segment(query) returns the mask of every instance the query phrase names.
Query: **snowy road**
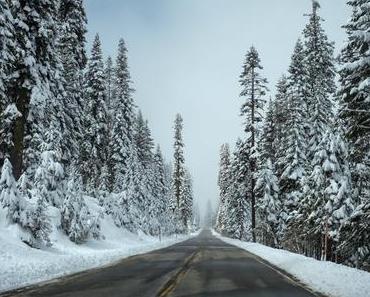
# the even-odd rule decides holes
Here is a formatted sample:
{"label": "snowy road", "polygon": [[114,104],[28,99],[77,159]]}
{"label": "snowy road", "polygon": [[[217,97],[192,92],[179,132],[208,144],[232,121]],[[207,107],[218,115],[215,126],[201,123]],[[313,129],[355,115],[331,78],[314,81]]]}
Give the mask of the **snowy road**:
{"label": "snowy road", "polygon": [[212,236],[211,232],[207,230],[201,232],[199,236],[180,243],[167,248],[128,258],[114,266],[92,270],[67,277],[59,281],[46,284],[42,286],[15,291],[1,296],[79,296],[83,297],[118,296],[139,297],[152,296],[193,296],[206,297],[211,296],[230,297],[239,296],[246,297],[250,296],[257,297],[304,297],[315,296],[290,279],[284,276],[279,272],[261,262],[253,255],[243,250],[228,244]]}

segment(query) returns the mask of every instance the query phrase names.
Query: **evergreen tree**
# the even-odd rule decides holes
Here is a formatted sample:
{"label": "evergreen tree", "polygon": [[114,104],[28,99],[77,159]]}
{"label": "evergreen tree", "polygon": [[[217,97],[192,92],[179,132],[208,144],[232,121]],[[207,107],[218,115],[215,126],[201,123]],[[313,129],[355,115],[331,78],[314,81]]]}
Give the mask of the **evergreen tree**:
{"label": "evergreen tree", "polygon": [[340,78],[339,77],[340,86],[337,97],[338,97],[340,109],[339,115],[343,122],[345,129],[345,135],[350,145],[350,158],[352,174],[356,191],[354,194],[358,203],[364,203],[370,201],[370,98],[370,89],[369,84],[370,68],[369,55],[370,41],[368,37],[370,25],[368,19],[370,15],[369,4],[369,0],[354,0],[347,3],[352,9],[352,14],[348,23],[344,26],[347,34],[347,41],[341,52],[340,57],[341,67],[339,72]]}
{"label": "evergreen tree", "polygon": [[[39,247],[45,245],[50,245],[49,235],[51,231],[51,227],[49,218],[46,214],[46,210],[47,206],[41,195],[32,200],[32,202],[25,200],[18,188],[12,172],[12,166],[9,160],[5,159],[3,164],[0,182],[0,204],[7,209],[7,217],[10,222],[19,224],[22,228],[28,232],[30,237],[21,239],[34,247]],[[37,188],[33,193],[36,194],[40,193]]]}
{"label": "evergreen tree", "polygon": [[284,143],[286,142],[286,131],[285,127],[287,122],[288,116],[287,109],[288,87],[288,79],[286,75],[283,75],[278,82],[276,86],[277,91],[274,102],[273,110],[273,114],[275,125],[275,141],[274,139],[276,170],[277,176],[280,177],[283,171],[284,167],[283,161],[285,154],[285,147]]}
{"label": "evergreen tree", "polygon": [[225,225],[225,231],[228,236],[242,240],[250,240],[251,222],[251,215],[250,211],[251,205],[251,200],[248,199],[251,192],[250,189],[250,182],[251,174],[250,170],[249,151],[248,143],[238,140],[236,146],[230,166],[230,173],[231,177],[230,184],[227,195],[225,208],[227,209],[227,219]]}
{"label": "evergreen tree", "polygon": [[313,1],[313,6],[309,21],[303,32],[304,36],[304,51],[306,75],[306,88],[307,106],[310,125],[308,153],[308,157],[312,159],[316,149],[324,135],[333,118],[333,104],[330,97],[335,90],[334,78],[335,74],[333,50],[334,52],[334,46],[328,39],[321,25],[322,19],[317,12],[320,7],[318,1]]}
{"label": "evergreen tree", "polygon": [[[42,204],[47,204],[55,206],[60,207],[62,203],[63,197],[62,190],[63,192],[62,183],[64,176],[64,170],[60,162],[60,154],[52,149],[52,144],[49,142],[43,142],[42,147],[41,160],[39,165],[35,172],[35,177],[34,184],[39,196],[44,200]],[[52,133],[50,133],[48,138],[51,139],[54,137]]]}
{"label": "evergreen tree", "polygon": [[176,218],[174,215],[174,211],[176,208],[176,204],[174,196],[173,187],[173,179],[172,181],[173,173],[173,167],[171,163],[166,163],[164,166],[165,187],[167,191],[167,194],[165,200],[166,209],[165,218],[165,230],[166,234],[171,234],[175,232],[176,232],[175,226],[177,224],[175,220]]}
{"label": "evergreen tree", "polygon": [[335,164],[336,174],[332,174],[334,180],[326,190],[328,194],[328,200],[324,206],[324,210],[328,219],[328,226],[330,234],[329,234],[335,241],[339,241],[339,229],[343,223],[348,220],[354,209],[354,202],[351,194],[352,182],[348,160],[348,148],[343,138],[342,132],[337,131],[332,135],[331,148],[334,156],[329,159]]}
{"label": "evergreen tree", "polygon": [[139,112],[135,122],[134,131],[134,137],[136,154],[138,159],[140,172],[139,173],[143,182],[142,195],[143,199],[142,204],[143,202],[142,208],[145,212],[147,221],[144,229],[150,233],[158,231],[158,218],[156,214],[157,201],[155,196],[156,178],[154,175],[153,158],[153,149],[154,145],[150,130],[148,126],[148,122],[143,119],[141,112]]}
{"label": "evergreen tree", "polygon": [[160,233],[162,234],[167,232],[167,227],[168,221],[170,214],[169,196],[170,192],[169,182],[167,181],[165,163],[159,146],[157,146],[153,161],[153,173],[154,181],[153,194],[155,201],[155,214],[154,214],[158,221],[158,225],[157,228],[160,228]]}
{"label": "evergreen tree", "polygon": [[143,116],[140,110],[136,118],[135,125],[135,131],[134,135],[135,143],[137,150],[138,157],[145,169],[149,171],[153,160],[153,151],[154,145],[153,140],[151,136],[151,132],[149,128],[148,123],[143,117]]}
{"label": "evergreen tree", "polygon": [[16,120],[21,117],[21,114],[14,103],[7,104],[7,101],[5,97],[2,97],[1,104],[5,109],[1,111],[0,118],[0,166],[2,165],[4,158],[9,158],[11,151],[13,147],[13,136]]}
{"label": "evergreen tree", "polygon": [[8,159],[5,159],[2,168],[0,182],[0,205],[3,207],[8,209],[7,216],[10,221],[14,223],[20,223],[21,219],[25,206],[25,202],[23,198],[18,191],[16,182],[13,175],[12,165]]}
{"label": "evergreen tree", "polygon": [[276,160],[276,145],[275,141],[276,135],[276,120],[274,116],[274,106],[272,100],[270,99],[266,113],[264,121],[262,134],[260,140],[258,153],[259,163],[264,164],[268,159],[272,160]]}
{"label": "evergreen tree", "polygon": [[14,125],[17,118],[22,116],[16,108],[15,102],[12,102],[7,94],[7,90],[9,82],[9,75],[14,69],[14,50],[14,25],[9,3],[8,1],[0,1],[0,15],[2,16],[0,20],[0,74],[1,72],[0,81],[0,167],[1,167],[5,158],[8,158],[13,145],[12,141],[13,137]]}
{"label": "evergreen tree", "polygon": [[192,214],[193,206],[193,184],[191,176],[189,171],[187,170],[185,171],[184,188],[184,198],[183,203],[180,207],[180,211],[182,214],[184,222],[185,227],[188,232],[191,230],[193,218],[193,212]]}
{"label": "evergreen tree", "polygon": [[14,66],[10,75],[11,79],[8,84],[7,93],[11,102],[16,104],[17,109],[22,116],[16,118],[12,135],[13,146],[10,153],[10,159],[13,165],[15,179],[21,176],[25,168],[32,173],[37,166],[37,162],[40,153],[39,148],[42,142],[40,135],[44,133],[45,125],[52,121],[58,120],[60,125],[64,120],[64,116],[57,107],[59,99],[63,96],[63,88],[59,79],[60,63],[56,54],[57,50],[58,0],[43,0],[39,1],[12,1],[12,12],[14,19],[15,34],[14,41],[15,45],[14,60]]}
{"label": "evergreen tree", "polygon": [[[100,200],[100,204],[104,206],[109,206],[110,202],[105,200],[109,199],[108,200],[111,198],[109,197],[111,182],[109,170],[107,164],[105,164],[101,169],[100,175],[98,179],[98,187],[97,191],[98,195],[98,199]],[[105,210],[109,212],[108,208]]]}
{"label": "evergreen tree", "polygon": [[184,145],[182,136],[183,126],[183,120],[180,114],[176,115],[174,130],[175,131],[174,142],[174,162],[172,178],[172,186],[175,202],[175,207],[174,211],[181,221],[182,227],[182,231],[185,227],[187,223],[182,213],[180,213],[180,206],[183,205],[185,199],[184,194],[185,170]]}
{"label": "evergreen tree", "polygon": [[157,184],[155,189],[155,193],[156,191],[158,197],[161,197],[161,199],[164,199],[167,191],[169,190],[167,189],[166,188],[166,170],[164,161],[162,153],[159,145],[157,145],[155,154],[154,155],[153,160],[153,164],[155,169],[155,173]]}
{"label": "evergreen tree", "polygon": [[83,143],[83,136],[84,132],[83,125],[83,110],[84,106],[83,89],[83,71],[86,65],[87,57],[86,59],[85,45],[86,41],[85,36],[87,31],[86,27],[87,21],[85,11],[83,5],[83,0],[61,0],[59,8],[59,41],[58,39],[59,54],[63,69],[61,73],[63,80],[65,93],[63,105],[63,109],[65,114],[65,122],[64,122],[62,143],[63,153],[62,159],[63,163],[67,165],[67,171],[72,163],[77,164],[80,160],[80,148]]}
{"label": "evergreen tree", "polygon": [[33,198],[37,202],[34,206],[26,212],[26,223],[23,225],[30,231],[31,237],[27,240],[26,240],[29,245],[36,248],[39,248],[43,246],[51,246],[51,244],[49,236],[52,230],[52,226],[50,220],[50,218],[47,213],[47,208],[48,206],[44,198],[45,189],[37,189]]}
{"label": "evergreen tree", "polygon": [[148,194],[145,172],[142,163],[141,163],[137,154],[137,149],[134,147],[130,153],[129,157],[125,184],[127,188],[125,192],[126,197],[122,200],[123,204],[122,207],[125,217],[123,224],[127,229],[133,232],[137,232],[137,230],[141,230],[145,232],[148,230],[149,219],[149,210],[147,207],[147,199],[151,199]]}
{"label": "evergreen tree", "polygon": [[302,197],[303,184],[305,175],[306,159],[306,135],[307,109],[305,105],[305,84],[304,80],[306,76],[303,63],[303,48],[302,43],[298,41],[292,56],[287,83],[288,87],[285,110],[288,115],[286,119],[284,130],[285,134],[282,140],[281,146],[285,153],[280,157],[279,162],[281,166],[282,172],[280,176],[279,184],[282,195],[282,199],[284,202],[284,212],[286,215],[284,219],[285,223],[293,216]]}
{"label": "evergreen tree", "polygon": [[265,244],[275,247],[279,247],[279,231],[282,207],[282,204],[279,198],[279,191],[278,180],[275,174],[273,165],[270,159],[267,159],[265,164],[262,167],[259,173],[255,189],[259,198],[257,201],[257,215],[259,222],[257,229],[260,236],[260,240]]}
{"label": "evergreen tree", "polygon": [[369,57],[370,39],[368,38],[370,25],[368,20],[370,16],[369,0],[355,0],[347,2],[352,9],[352,14],[348,23],[344,26],[347,34],[347,41],[340,54],[340,61],[341,65],[339,73],[339,77],[340,87],[337,96],[339,100],[339,116],[343,122],[346,139],[350,143],[349,157],[354,189],[353,194],[353,198],[357,206],[350,219],[342,226],[341,233],[341,240],[342,244],[340,247],[341,253],[345,258],[347,263],[358,268],[365,267],[370,260],[370,172],[370,101],[369,97],[370,91],[369,86],[370,66]]}
{"label": "evergreen tree", "polygon": [[113,66],[113,62],[111,57],[109,56],[106,61],[105,66],[105,71],[104,73],[106,85],[105,87],[106,91],[107,103],[107,107],[109,111],[111,117],[113,112],[113,108],[115,95],[114,87],[115,75],[115,70]]}
{"label": "evergreen tree", "polygon": [[23,226],[30,231],[32,236],[29,241],[30,246],[38,247],[44,245],[48,246],[51,245],[49,236],[51,232],[52,227],[47,210],[50,205],[61,208],[63,196],[63,188],[64,170],[61,164],[61,154],[60,154],[56,144],[59,138],[58,133],[53,125],[54,121],[50,125],[41,145],[40,162],[38,166],[35,170],[34,179],[32,184],[34,187],[31,193],[31,200],[35,202],[35,205],[28,210],[25,215],[27,218]]}
{"label": "evergreen tree", "polygon": [[258,72],[264,68],[260,64],[260,59],[258,53],[254,47],[251,47],[246,56],[245,62],[243,66],[243,71],[240,77],[240,82],[243,89],[240,96],[247,98],[243,104],[241,110],[241,115],[245,117],[245,131],[248,135],[249,149],[250,156],[249,154],[251,177],[251,191],[250,195],[251,203],[251,221],[253,242],[255,242],[255,190],[254,190],[256,181],[255,176],[257,170],[256,149],[257,139],[260,134],[260,124],[263,118],[262,114],[265,101],[264,99],[267,89],[266,85],[268,81]]}
{"label": "evergreen tree", "polygon": [[113,129],[115,121],[115,117],[114,102],[115,104],[114,97],[115,99],[114,82],[115,76],[112,58],[109,56],[106,61],[104,72],[105,80],[106,99],[107,105],[107,125],[109,133],[107,142],[109,143],[107,150],[107,155],[112,157],[107,158],[105,167],[104,168],[104,176],[106,180],[107,190],[113,193],[115,182],[116,176],[114,168],[114,161],[113,150],[112,146],[114,137],[114,133]]}
{"label": "evergreen tree", "polygon": [[79,178],[73,173],[68,183],[67,187],[66,194],[61,210],[61,226],[64,231],[68,236],[70,240],[76,243],[80,243],[85,242],[89,235],[89,227],[88,214],[87,207],[84,201],[82,190],[79,186],[83,183],[77,179]]}
{"label": "evergreen tree", "polygon": [[114,111],[112,144],[112,156],[114,163],[114,168],[115,178],[114,189],[117,193],[122,190],[124,186],[123,181],[125,177],[129,155],[133,141],[135,117],[135,107],[132,96],[133,90],[130,85],[131,81],[127,60],[127,51],[124,40],[122,38],[119,42],[114,77],[114,102],[112,102],[112,107]]}
{"label": "evergreen tree", "polygon": [[225,230],[225,223],[227,219],[227,215],[226,211],[227,203],[228,203],[227,198],[230,185],[231,176],[230,171],[230,166],[231,160],[229,145],[224,143],[221,147],[220,154],[219,172],[218,177],[218,185],[220,192],[220,199],[217,216],[216,223],[216,227],[219,232],[223,234]]}
{"label": "evergreen tree", "polygon": [[308,72],[306,63],[305,58],[305,49],[304,45],[300,39],[298,39],[295,45],[288,71],[288,74],[286,84],[287,89],[286,96],[287,105],[289,106],[289,101],[294,101],[295,105],[297,109],[296,113],[299,112],[301,124],[304,126],[304,132],[308,135],[309,123],[309,105],[306,98],[309,98],[308,86],[306,81],[308,76]]}
{"label": "evergreen tree", "polygon": [[370,203],[362,204],[357,207],[352,214],[350,219],[344,222],[341,227],[340,232],[340,241],[341,243],[338,249],[346,264],[358,268],[366,268],[370,260],[370,244],[369,246],[370,238]]}
{"label": "evergreen tree", "polygon": [[334,134],[328,131],[320,143],[314,156],[313,165],[313,170],[307,181],[308,185],[305,195],[306,197],[302,204],[303,213],[304,217],[303,226],[306,226],[306,234],[310,233],[321,237],[321,258],[325,260],[332,258],[335,247],[333,241],[338,241],[338,232],[341,225],[350,215],[353,210],[353,203],[351,197],[351,179],[347,159],[347,149],[339,134]]}
{"label": "evergreen tree", "polygon": [[101,43],[98,35],[96,35],[93,45],[90,58],[88,62],[86,77],[86,87],[85,96],[87,103],[85,113],[85,126],[86,140],[83,147],[83,158],[84,162],[83,175],[84,181],[88,186],[88,190],[93,193],[97,188],[99,184],[99,178],[101,169],[105,164],[108,157],[107,152],[108,143],[107,142],[109,133],[107,124],[108,120],[106,101],[105,83],[104,76],[104,67],[102,58]]}

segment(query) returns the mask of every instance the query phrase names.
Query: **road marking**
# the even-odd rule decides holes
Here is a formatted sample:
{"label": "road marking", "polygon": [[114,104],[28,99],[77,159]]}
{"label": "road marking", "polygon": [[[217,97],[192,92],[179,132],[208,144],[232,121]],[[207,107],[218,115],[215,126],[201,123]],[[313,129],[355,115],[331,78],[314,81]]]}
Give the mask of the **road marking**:
{"label": "road marking", "polygon": [[165,285],[160,289],[156,296],[159,297],[166,297],[170,295],[174,290],[180,281],[183,279],[190,268],[191,264],[197,255],[199,254],[200,250],[193,252],[184,262],[182,266],[171,279],[167,281]]}

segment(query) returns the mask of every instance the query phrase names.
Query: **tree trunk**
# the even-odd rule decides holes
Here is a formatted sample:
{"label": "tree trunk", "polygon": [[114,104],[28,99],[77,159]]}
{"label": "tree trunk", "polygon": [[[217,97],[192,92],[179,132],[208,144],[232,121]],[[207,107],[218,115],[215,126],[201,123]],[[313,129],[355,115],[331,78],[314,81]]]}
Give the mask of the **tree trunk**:
{"label": "tree trunk", "polygon": [[29,107],[30,95],[29,91],[25,88],[17,89],[19,88],[14,88],[11,93],[16,100],[16,106],[18,110],[23,116],[17,118],[14,127],[12,142],[13,140],[13,146],[10,153],[10,160],[12,164],[13,168],[13,173],[16,180],[19,179],[23,172],[23,161],[24,141],[27,119],[29,111]]}
{"label": "tree trunk", "polygon": [[[255,227],[255,189],[254,191],[255,185],[255,177],[256,163],[253,157],[251,160],[251,193],[251,216],[252,238],[253,242],[256,242]],[[252,70],[252,96],[251,100],[252,100],[251,120],[252,124],[251,135],[251,143],[252,151],[254,154],[255,140],[255,87],[255,80],[254,67]]]}

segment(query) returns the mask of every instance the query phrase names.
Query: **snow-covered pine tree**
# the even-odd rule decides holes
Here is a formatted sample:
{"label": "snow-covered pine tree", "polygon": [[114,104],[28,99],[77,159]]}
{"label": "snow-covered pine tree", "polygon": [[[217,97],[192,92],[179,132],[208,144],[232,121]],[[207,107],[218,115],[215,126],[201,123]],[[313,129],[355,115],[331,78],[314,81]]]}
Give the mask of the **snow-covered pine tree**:
{"label": "snow-covered pine tree", "polygon": [[17,188],[17,184],[14,178],[13,173],[12,166],[9,160],[6,158],[4,161],[2,168],[0,182],[0,204],[3,208],[7,208],[7,216],[9,221],[13,223],[21,223],[21,219],[25,206],[25,202],[23,198],[20,194]]}
{"label": "snow-covered pine tree", "polygon": [[131,86],[131,78],[128,66],[127,57],[127,49],[124,40],[120,39],[118,47],[118,51],[115,68],[113,90],[114,88],[114,96],[112,104],[112,109],[114,110],[113,129],[113,135],[111,140],[112,156],[114,163],[114,172],[115,176],[114,185],[114,192],[121,192],[124,188],[124,180],[127,168],[127,162],[133,141],[135,114],[135,105],[132,97],[133,89]]}
{"label": "snow-covered pine tree", "polygon": [[83,0],[61,0],[59,7],[59,38],[58,42],[59,54],[63,69],[61,73],[62,74],[65,93],[63,107],[65,115],[65,121],[63,129],[62,145],[63,151],[62,161],[66,166],[66,171],[69,171],[69,167],[73,162],[74,166],[80,163],[80,148],[83,143],[83,133],[85,132],[83,128],[83,111],[85,102],[83,96],[83,72],[87,61],[85,47],[86,40],[85,37],[87,31],[86,27],[87,21],[85,11],[83,5]]}
{"label": "snow-covered pine tree", "polygon": [[40,150],[40,161],[38,166],[35,170],[34,179],[32,182],[33,187],[31,190],[31,201],[34,205],[27,210],[25,215],[26,217],[25,221],[22,225],[29,230],[32,236],[27,242],[32,246],[37,247],[50,244],[49,234],[51,233],[52,227],[49,216],[47,212],[49,205],[60,208],[63,202],[63,180],[65,175],[63,167],[61,164],[61,157],[60,150],[58,146],[60,138],[60,134],[55,127],[56,122],[52,121],[49,127],[45,129],[45,135],[44,135]]}
{"label": "snow-covered pine tree", "polygon": [[106,60],[104,73],[106,86],[105,87],[106,91],[107,103],[107,107],[111,117],[112,115],[112,107],[114,102],[115,94],[114,88],[115,74],[115,70],[113,66],[113,61],[111,57],[112,56],[108,56],[107,60]]}
{"label": "snow-covered pine tree", "polygon": [[[256,194],[257,216],[258,223],[256,229],[259,241],[263,241],[270,245],[275,246],[278,244],[280,235],[277,232],[281,233],[282,226],[280,218],[282,217],[281,201],[271,201],[271,203],[280,205],[278,211],[273,206],[268,217],[265,212],[266,196],[265,191],[273,192],[275,188],[278,189],[278,185],[274,186],[271,184],[275,182],[276,174],[275,165],[278,159],[277,146],[282,147],[282,144],[276,142],[277,132],[277,119],[275,116],[275,105],[270,98],[263,125],[263,130],[259,140],[258,151],[258,156],[257,160],[258,164],[258,169],[256,175],[257,183],[255,187]],[[278,193],[274,193],[270,194],[272,199],[281,200]],[[275,211],[276,222],[274,224],[270,219]],[[261,206],[263,210],[261,212]]]}
{"label": "snow-covered pine tree", "polygon": [[308,87],[306,82],[308,74],[305,58],[305,48],[303,43],[301,39],[299,38],[296,43],[294,48],[289,67],[288,72],[286,83],[286,104],[289,108],[289,102],[294,101],[299,113],[301,116],[301,123],[304,127],[304,133],[308,135],[309,133],[309,105],[307,101],[307,97],[309,96]]}
{"label": "snow-covered pine tree", "polygon": [[369,52],[370,44],[369,32],[370,28],[370,22],[368,21],[370,17],[369,0],[355,0],[347,2],[352,9],[352,14],[348,23],[344,26],[347,34],[347,40],[339,58],[341,65],[339,72],[339,79],[340,87],[337,95],[339,102],[339,116],[343,122],[346,138],[350,145],[349,155],[350,165],[353,181],[353,198],[357,207],[350,219],[343,226],[341,230],[341,242],[340,251],[346,262],[355,267],[362,268],[370,262],[370,157],[370,86],[369,82],[370,72]]}
{"label": "snow-covered pine tree", "polygon": [[230,166],[230,174],[231,178],[226,199],[226,203],[225,207],[226,211],[225,233],[230,237],[245,240],[251,240],[251,201],[248,196],[251,193],[250,188],[251,184],[250,183],[251,174],[250,170],[249,151],[248,142],[244,142],[239,139],[236,144],[236,146]]}
{"label": "snow-covered pine tree", "polygon": [[107,152],[108,143],[107,142],[109,133],[107,124],[108,120],[108,113],[106,103],[106,98],[104,74],[104,67],[100,40],[99,35],[96,35],[93,44],[85,78],[85,94],[86,108],[84,112],[85,117],[84,122],[86,136],[83,147],[83,159],[84,163],[82,173],[84,183],[89,187],[87,189],[90,193],[94,193],[99,184],[100,171],[106,163],[108,157]]}
{"label": "snow-covered pine tree", "polygon": [[287,79],[288,90],[286,96],[286,102],[285,111],[287,115],[284,127],[285,132],[280,146],[285,153],[280,155],[279,161],[282,171],[280,176],[279,185],[281,193],[281,199],[284,204],[284,211],[282,217],[283,221],[283,225],[287,225],[290,220],[295,220],[294,218],[299,202],[302,198],[306,164],[306,136],[307,110],[305,104],[306,93],[305,88],[305,67],[303,63],[304,59],[302,43],[298,39],[291,60],[291,64],[289,68],[289,75]]}
{"label": "snow-covered pine tree", "polygon": [[[334,133],[328,130],[317,148],[312,164],[313,170],[307,181],[308,185],[302,205],[301,209],[302,219],[302,225],[301,234],[305,235],[309,234],[320,243],[321,249],[321,259],[327,260],[335,260],[336,243],[339,238],[339,229],[341,225],[351,214],[353,210],[353,203],[351,195],[351,178],[348,165],[347,156],[347,148],[341,136],[338,132]],[[320,256],[316,253],[316,257]]]}
{"label": "snow-covered pine tree", "polygon": [[21,240],[34,247],[39,247],[45,245],[50,245],[49,234],[51,231],[51,227],[48,216],[46,214],[46,205],[41,196],[35,198],[32,202],[25,199],[24,198],[19,191],[13,175],[11,162],[7,159],[5,159],[2,169],[0,181],[0,205],[7,209],[7,218],[9,222],[18,224],[30,234]]}
{"label": "snow-covered pine tree", "polygon": [[185,169],[184,149],[184,145],[182,133],[183,129],[183,120],[181,115],[177,114],[176,116],[174,130],[175,133],[174,138],[174,160],[172,178],[172,189],[175,201],[175,207],[174,211],[175,215],[181,220],[181,230],[177,230],[180,232],[183,232],[185,227],[186,222],[185,219],[180,212],[180,206],[182,205],[185,198],[184,195]]}
{"label": "snow-covered pine tree", "polygon": [[0,112],[3,111],[6,104],[6,90],[7,78],[5,75],[9,69],[13,66],[14,60],[14,53],[12,52],[14,49],[14,21],[12,16],[10,3],[7,1],[0,1],[0,12],[1,16],[0,23],[1,32],[0,35],[1,39],[0,46],[0,67],[2,75],[0,82],[0,89],[1,99]]}
{"label": "snow-covered pine tree", "polygon": [[144,167],[144,168],[149,170],[153,160],[153,151],[154,145],[153,140],[151,136],[151,132],[149,128],[148,123],[143,117],[141,111],[139,111],[135,121],[135,131],[134,136],[135,142],[137,149],[137,153],[140,161]]}
{"label": "snow-covered pine tree", "polygon": [[37,199],[40,195],[46,204],[58,207],[62,206],[63,200],[63,186],[62,182],[64,178],[65,173],[60,161],[61,157],[59,150],[56,150],[52,140],[60,138],[56,136],[57,132],[50,126],[50,130],[45,136],[45,141],[42,145],[41,150],[41,159],[38,167],[35,172],[34,183],[37,194]]}
{"label": "snow-covered pine tree", "polygon": [[66,191],[66,195],[61,208],[61,226],[63,230],[71,240],[76,243],[82,243],[88,238],[89,232],[86,214],[87,214],[86,207],[83,196],[82,190],[78,185],[82,183],[78,180],[74,173],[72,173],[68,182]]}
{"label": "snow-covered pine tree", "polygon": [[339,72],[340,78],[340,87],[337,95],[339,102],[339,116],[344,121],[345,135],[350,144],[350,159],[355,189],[355,195],[358,203],[362,203],[370,201],[370,99],[370,67],[369,56],[370,40],[369,35],[370,25],[368,20],[370,16],[369,0],[355,0],[348,2],[352,9],[352,15],[348,23],[344,26],[347,34],[347,41],[341,52],[340,57],[341,68]]}
{"label": "snow-covered pine tree", "polygon": [[259,159],[257,163],[262,164],[266,163],[267,159],[273,162],[276,160],[276,145],[275,141],[276,137],[276,123],[274,115],[274,104],[270,98],[267,108],[266,114],[264,120],[262,132],[261,136],[259,140],[258,157]]}
{"label": "snow-covered pine tree", "polygon": [[147,218],[147,223],[143,231],[146,231],[150,233],[157,232],[158,228],[158,222],[156,214],[157,203],[156,198],[154,195],[156,183],[155,180],[153,162],[153,151],[154,145],[153,140],[151,136],[151,132],[149,128],[148,123],[143,117],[140,110],[135,120],[134,133],[134,137],[136,152],[141,170],[141,177],[145,186],[142,193],[144,198],[143,203],[143,209]]}
{"label": "snow-covered pine tree", "polygon": [[256,203],[257,205],[257,213],[258,225],[256,229],[256,232],[259,238],[259,241],[273,247],[278,247],[280,243],[279,233],[281,224],[281,218],[282,204],[279,197],[279,192],[278,179],[275,174],[275,170],[269,157],[262,166],[258,173],[258,177],[255,188],[258,199]]}
{"label": "snow-covered pine tree", "polygon": [[176,203],[173,190],[173,183],[172,179],[173,175],[173,167],[171,163],[165,163],[164,168],[165,184],[166,190],[167,188],[167,193],[165,201],[166,209],[166,214],[165,212],[166,219],[165,226],[164,224],[166,234],[171,234],[175,232],[176,232],[175,226],[176,226],[175,220],[174,211],[176,208]]}
{"label": "snow-covered pine tree", "polygon": [[168,189],[166,189],[167,185],[166,184],[166,172],[165,163],[161,149],[159,145],[158,146],[157,144],[155,153],[153,159],[153,166],[154,164],[156,174],[155,174],[157,182],[157,185],[154,192],[158,193],[157,196],[164,198]]}
{"label": "snow-covered pine tree", "polygon": [[217,215],[216,222],[216,228],[218,232],[224,234],[225,228],[225,223],[227,219],[227,210],[226,206],[228,202],[227,199],[230,182],[231,178],[230,169],[231,158],[229,145],[226,143],[221,146],[220,153],[219,171],[218,178],[218,185],[220,193],[220,198]]}
{"label": "snow-covered pine tree", "polygon": [[9,81],[9,73],[13,72],[14,62],[14,25],[12,16],[10,6],[8,1],[1,1],[0,4],[0,65],[0,140],[0,167],[1,167],[5,158],[8,158],[13,145],[12,141],[14,130],[14,125],[17,117],[22,116],[17,109],[15,103],[11,100],[7,94],[7,90]]}
{"label": "snow-covered pine tree", "polygon": [[97,193],[100,205],[104,206],[106,208],[106,212],[110,213],[111,203],[111,198],[109,194],[110,193],[111,193],[110,189],[111,181],[111,176],[107,164],[104,164],[102,168],[101,167],[100,175],[98,179],[98,184]]}
{"label": "snow-covered pine tree", "polygon": [[146,185],[147,178],[145,174],[145,170],[139,158],[135,145],[133,145],[129,157],[127,165],[127,170],[125,182],[126,190],[119,196],[125,195],[121,200],[124,221],[122,222],[124,227],[133,232],[140,230],[147,232],[149,228],[150,219],[149,216],[149,210],[147,207],[147,199],[151,199],[148,192],[147,183]]}
{"label": "snow-covered pine tree", "polygon": [[339,229],[343,223],[348,220],[354,209],[354,203],[352,195],[352,181],[348,159],[348,148],[343,136],[343,132],[338,129],[333,133],[331,144],[331,149],[334,153],[330,160],[334,163],[336,160],[336,175],[333,174],[333,178],[336,182],[331,182],[330,186],[326,190],[329,195],[328,200],[324,206],[324,210],[328,219],[329,236],[337,242],[339,241]]}
{"label": "snow-covered pine tree", "polygon": [[[26,167],[28,171],[33,171],[37,166],[37,161],[40,153],[39,148],[42,141],[41,135],[47,123],[56,119],[56,110],[51,114],[45,111],[45,106],[49,106],[49,111],[55,109],[57,101],[64,93],[59,78],[60,64],[58,60],[57,50],[58,0],[41,0],[39,1],[12,1],[12,12],[14,19],[15,33],[14,37],[15,47],[15,57],[13,70],[10,77],[7,93],[11,101],[16,104],[17,110],[23,115],[16,119],[12,141],[14,145],[10,153],[10,159],[13,165],[14,175],[16,179],[20,177]],[[59,114],[58,122],[62,123],[65,115]],[[49,115],[54,119],[48,119]]]}
{"label": "snow-covered pine tree", "polygon": [[154,180],[153,191],[153,196],[155,203],[154,216],[157,218],[158,226],[156,226],[156,231],[162,234],[166,232],[166,228],[165,225],[167,224],[168,220],[169,204],[168,206],[169,193],[169,189],[166,183],[166,177],[165,166],[163,156],[160,148],[158,144],[153,159],[153,176]]}
{"label": "snow-covered pine tree", "polygon": [[257,139],[261,131],[260,123],[261,124],[263,116],[263,110],[267,88],[267,80],[259,73],[263,68],[260,63],[260,59],[257,50],[252,46],[246,55],[246,56],[242,74],[240,76],[240,82],[243,89],[240,96],[245,98],[245,102],[242,105],[241,110],[241,114],[245,119],[245,132],[247,133],[248,141],[251,178],[251,191],[250,195],[251,203],[251,216],[252,236],[254,243],[255,241],[255,192],[255,175],[257,171]]}
{"label": "snow-covered pine tree", "polygon": [[334,58],[334,45],[330,42],[321,25],[322,19],[318,14],[318,9],[321,7],[317,1],[312,1],[313,5],[309,20],[303,32],[304,38],[304,50],[303,54],[305,58],[305,68],[306,72],[305,87],[306,93],[308,114],[310,126],[308,150],[307,156],[311,161],[318,145],[329,127],[333,118],[333,104],[331,97],[335,90],[335,86],[334,79],[335,75]]}
{"label": "snow-covered pine tree", "polygon": [[283,171],[283,164],[281,164],[284,158],[285,154],[285,148],[284,144],[286,137],[286,131],[285,127],[287,122],[288,114],[286,111],[287,109],[288,87],[288,79],[286,75],[283,75],[279,80],[276,86],[276,94],[275,99],[273,103],[273,112],[275,127],[274,131],[275,137],[274,143],[275,151],[275,162],[276,172],[279,179]]}
{"label": "snow-covered pine tree", "polygon": [[0,167],[2,166],[4,158],[9,158],[11,150],[13,149],[13,137],[15,126],[16,120],[21,117],[21,113],[19,112],[15,103],[9,103],[4,93],[1,97],[1,105],[5,108],[1,111],[0,118]]}
{"label": "snow-covered pine tree", "polygon": [[51,244],[49,236],[52,230],[52,226],[50,220],[50,218],[47,213],[48,205],[45,200],[43,196],[44,191],[42,189],[39,193],[38,189],[35,193],[36,196],[32,198],[36,202],[33,208],[26,210],[26,222],[24,225],[30,232],[31,238],[24,240],[31,246],[37,248],[44,246],[50,246]]}
{"label": "snow-covered pine tree", "polygon": [[339,253],[343,261],[348,265],[358,268],[367,269],[370,258],[370,244],[369,246],[370,238],[370,203],[365,203],[359,205],[354,211],[351,216],[349,220],[345,221],[342,225],[340,229],[340,246],[338,247]]}
{"label": "snow-covered pine tree", "polygon": [[180,207],[180,211],[182,215],[184,222],[186,232],[190,232],[193,219],[193,212],[192,214],[193,206],[193,191],[192,178],[190,173],[186,168],[185,172],[184,187],[184,198],[183,203]]}
{"label": "snow-covered pine tree", "polygon": [[114,102],[115,94],[114,84],[115,76],[115,71],[112,59],[109,55],[106,61],[104,70],[105,82],[106,97],[107,107],[107,118],[108,116],[107,124],[109,133],[108,136],[108,140],[107,140],[109,144],[107,150],[107,155],[112,157],[107,158],[105,168],[104,168],[107,180],[107,189],[109,192],[113,192],[116,178],[114,167],[113,148],[112,148],[114,136],[114,132],[113,129],[115,121],[115,116],[116,110],[114,110],[115,100]]}

